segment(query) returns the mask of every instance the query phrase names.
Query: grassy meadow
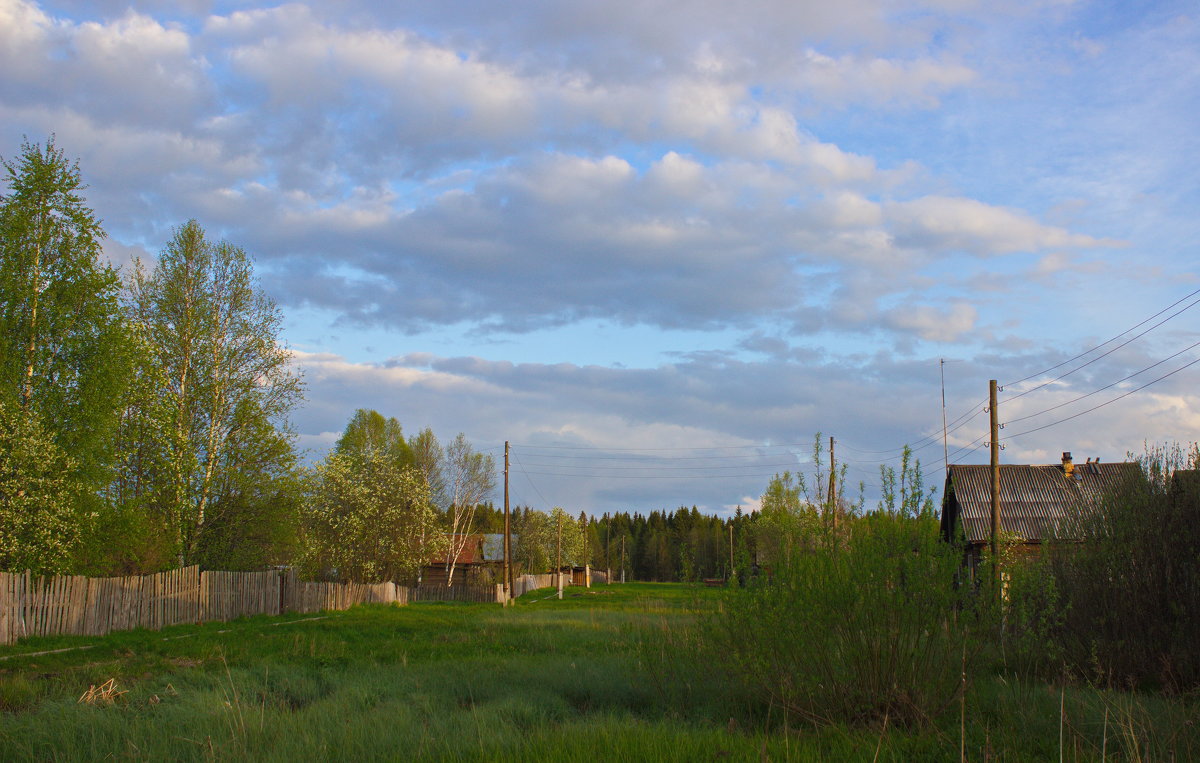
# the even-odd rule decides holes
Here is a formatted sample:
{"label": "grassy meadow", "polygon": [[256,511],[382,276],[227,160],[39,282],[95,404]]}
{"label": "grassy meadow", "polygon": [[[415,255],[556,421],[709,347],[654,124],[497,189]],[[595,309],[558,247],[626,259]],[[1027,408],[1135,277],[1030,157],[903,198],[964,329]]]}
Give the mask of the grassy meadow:
{"label": "grassy meadow", "polygon": [[0,649],[0,758],[7,760],[672,760],[960,760],[1064,759],[1071,760],[1191,759],[1200,754],[1193,702],[1018,681],[995,674],[967,677],[965,694],[934,728],[910,729],[879,723],[866,726],[797,726],[756,698],[735,689],[719,664],[706,664],[695,623],[699,613],[716,611],[724,591],[680,584],[633,583],[569,590],[561,602],[548,589],[527,594],[515,607],[450,603],[419,603],[405,607],[369,606],[318,615],[244,618],[238,621],[113,634],[105,638],[65,637],[31,639]]}

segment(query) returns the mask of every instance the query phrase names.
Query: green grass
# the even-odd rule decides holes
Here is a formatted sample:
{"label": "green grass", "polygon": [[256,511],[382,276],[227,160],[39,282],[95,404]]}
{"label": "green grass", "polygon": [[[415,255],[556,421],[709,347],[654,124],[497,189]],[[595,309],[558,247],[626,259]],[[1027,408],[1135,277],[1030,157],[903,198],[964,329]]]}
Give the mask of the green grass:
{"label": "green grass", "polygon": [[[0,758],[7,760],[381,760],[755,760],[768,759],[958,760],[958,722],[922,734],[885,729],[790,729],[731,697],[715,669],[680,677],[647,657],[667,633],[683,632],[698,610],[712,606],[722,591],[682,585],[628,584],[568,590],[560,602],[546,589],[525,595],[517,606],[421,603],[405,607],[368,606],[322,616],[256,617],[239,621],[114,634],[104,638],[66,637],[32,639],[0,649],[0,657],[85,645],[90,649],[0,660]],[[1058,753],[1059,691],[1052,687],[1009,684],[989,677],[971,692],[966,740],[971,760],[1049,758]],[[1071,723],[1067,759],[1096,759],[1103,704],[1096,692],[1069,690],[1065,696]],[[1166,733],[1144,727],[1174,713],[1182,725],[1190,705],[1115,697],[1130,704],[1128,727],[1162,740]],[[110,703],[78,703],[79,695],[111,678],[124,693]],[[1177,737],[1173,747],[1147,748],[1147,756],[1174,749],[1181,760],[1196,752]],[[1112,707],[1110,735],[1120,736]],[[1114,740],[1106,751],[1128,750]]]}

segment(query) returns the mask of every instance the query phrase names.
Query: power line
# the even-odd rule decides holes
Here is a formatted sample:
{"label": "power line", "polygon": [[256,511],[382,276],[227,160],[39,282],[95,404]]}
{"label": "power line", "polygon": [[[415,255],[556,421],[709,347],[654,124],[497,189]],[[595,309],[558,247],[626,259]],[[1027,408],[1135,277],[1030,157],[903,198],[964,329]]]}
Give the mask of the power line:
{"label": "power line", "polygon": [[[1051,367],[1013,382],[1006,383],[1000,386],[1006,387],[1024,382],[1055,370],[1075,361],[1114,341],[1154,319],[1183,302],[1195,296],[1200,295],[1200,289],[1189,294],[1141,322],[1106,341]],[[1007,399],[1013,400],[1042,388],[1071,374],[1111,354],[1200,303],[1199,299],[1114,348],[1084,364],[1056,378]]]}
{"label": "power line", "polygon": [[1009,440],[1052,427],[1080,417],[1118,401],[1182,371],[1200,362],[1200,358],[1196,358],[1183,366],[1110,400],[1078,413],[1050,423],[1009,436],[1003,439]]}
{"label": "power line", "polygon": [[517,464],[522,473],[526,478],[530,485],[542,500],[544,506],[549,508],[550,504],[540,492],[535,483],[530,479],[528,474],[521,463],[519,459],[512,455],[510,449],[510,455]]}
{"label": "power line", "polygon": [[[751,464],[732,465],[676,466],[663,465],[641,466],[592,466],[591,469],[610,471],[661,471],[665,470],[682,471],[706,471],[719,470],[779,468],[783,467],[794,468],[800,465],[794,462],[785,463]],[[559,469],[584,468],[584,466],[578,466],[570,464],[551,464],[530,462],[530,467],[541,468]]]}
{"label": "power line", "polygon": [[1188,347],[1150,365],[1109,384],[1068,401],[1059,404],[1035,413],[1008,420],[1007,425],[1027,420],[1075,403],[1100,393],[1171,360],[1199,346],[1200,342],[1196,342]]}
{"label": "power line", "polygon": [[[839,440],[839,444],[855,452],[876,455],[891,453],[901,453],[906,446],[913,450],[922,449],[937,442],[942,433],[938,432],[923,436],[909,444],[882,450],[874,450],[859,448]],[[980,404],[976,404],[948,424],[950,433],[961,427],[960,422],[978,415],[981,411]],[[927,440],[928,443],[920,444]],[[986,399],[981,402],[986,403]]]}

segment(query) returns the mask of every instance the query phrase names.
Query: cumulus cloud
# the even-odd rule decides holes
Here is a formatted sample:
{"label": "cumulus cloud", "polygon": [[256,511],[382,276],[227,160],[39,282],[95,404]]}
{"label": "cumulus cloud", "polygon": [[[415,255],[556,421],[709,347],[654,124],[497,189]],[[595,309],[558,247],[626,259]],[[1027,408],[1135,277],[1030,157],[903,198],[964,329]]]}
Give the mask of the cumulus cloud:
{"label": "cumulus cloud", "polygon": [[1115,243],[1040,223],[1026,213],[986,204],[975,199],[929,196],[909,201],[898,202],[888,205],[887,214],[896,230],[898,244],[909,248],[945,251],[963,251],[980,254],[998,254],[1020,251],[1035,251],[1052,247],[1092,247],[1110,245]]}
{"label": "cumulus cloud", "polygon": [[887,315],[888,322],[901,329],[915,332],[924,339],[937,342],[952,342],[974,329],[979,314],[972,305],[960,302],[943,309],[925,305],[912,305],[890,310]]}
{"label": "cumulus cloud", "polygon": [[[300,362],[308,369],[313,398],[301,416],[304,444],[320,450],[359,405],[373,405],[413,426],[537,444],[757,447],[836,427],[847,443],[920,439],[936,409],[933,353],[970,359],[960,373],[986,380],[1006,367],[1050,365],[1064,355],[1042,326],[1053,303],[1058,335],[1080,337],[1091,321],[1123,323],[1132,279],[1148,290],[1137,311],[1196,272],[1183,242],[1194,240],[1195,185],[1178,157],[1193,155],[1195,95],[1179,72],[1194,71],[1196,24],[1139,19],[1132,31],[1080,34],[1073,15],[956,2],[772,0],[750,12],[716,0],[693,3],[686,14],[654,2],[319,4],[95,3],[0,0],[0,138],[9,157],[23,134],[35,140],[51,132],[81,162],[92,202],[111,233],[105,252],[116,263],[159,248],[189,216],[256,256],[259,277],[287,311],[329,320]],[[683,478],[653,491],[638,481],[591,480],[579,499],[616,507],[642,496],[668,507],[701,491],[707,506],[726,507],[761,493],[762,476],[709,491]],[[1193,400],[1173,386],[1120,415],[1105,408],[1094,428],[1061,430],[1110,450],[1144,425],[1175,434]],[[585,362],[595,325],[659,346],[643,352],[661,360],[621,368]],[[367,335],[397,357],[363,364],[342,347]],[[1055,44],[1014,60],[1011,51],[1034,33]],[[1046,445],[1016,442],[1009,455],[1033,459]],[[782,456],[768,450],[753,455],[766,474]],[[524,344],[559,330],[554,350]],[[970,447],[976,430],[954,432],[951,443]],[[1109,258],[1105,251],[1126,240],[1128,258]],[[482,360],[482,346],[512,361]]]}

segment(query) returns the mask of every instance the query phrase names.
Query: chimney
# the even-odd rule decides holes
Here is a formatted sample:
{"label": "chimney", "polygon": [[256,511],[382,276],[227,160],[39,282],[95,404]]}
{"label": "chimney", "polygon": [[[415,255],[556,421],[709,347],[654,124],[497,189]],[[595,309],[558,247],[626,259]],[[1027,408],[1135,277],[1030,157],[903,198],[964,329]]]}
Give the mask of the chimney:
{"label": "chimney", "polygon": [[1074,471],[1074,467],[1071,452],[1062,452],[1062,464],[1065,477],[1072,477]]}

